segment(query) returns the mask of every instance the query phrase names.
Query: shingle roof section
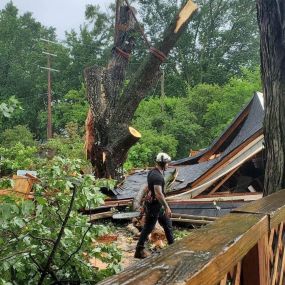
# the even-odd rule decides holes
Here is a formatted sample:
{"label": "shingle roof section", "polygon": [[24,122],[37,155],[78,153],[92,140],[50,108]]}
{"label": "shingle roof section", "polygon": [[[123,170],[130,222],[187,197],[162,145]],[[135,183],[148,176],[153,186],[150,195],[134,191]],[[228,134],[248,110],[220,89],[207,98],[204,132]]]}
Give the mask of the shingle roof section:
{"label": "shingle roof section", "polygon": [[[143,185],[147,183],[147,175],[149,171],[150,170],[144,170],[137,172],[127,177],[122,186],[117,188],[112,192],[116,193],[115,199],[127,199],[134,198]],[[165,177],[172,175],[175,170],[174,168],[169,168],[169,169],[165,171]]]}
{"label": "shingle roof section", "polygon": [[175,191],[180,190],[186,188],[189,184],[193,182],[201,176],[213,166],[218,160],[219,159],[214,159],[209,161],[208,161],[197,164],[191,165],[175,166],[177,167],[178,171],[177,181],[182,181],[177,183],[175,183],[172,188]]}
{"label": "shingle roof section", "polygon": [[262,129],[263,126],[264,112],[263,108],[257,94],[255,94],[251,104],[250,110],[248,115],[241,129],[230,145],[228,146],[220,158],[220,160],[222,159],[228,154],[236,148],[247,140],[258,131]]}

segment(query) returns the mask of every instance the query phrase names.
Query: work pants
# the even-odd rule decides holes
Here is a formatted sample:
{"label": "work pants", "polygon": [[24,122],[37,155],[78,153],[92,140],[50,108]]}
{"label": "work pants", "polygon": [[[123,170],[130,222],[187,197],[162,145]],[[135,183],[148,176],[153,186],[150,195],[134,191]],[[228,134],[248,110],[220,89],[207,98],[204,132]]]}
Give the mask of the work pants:
{"label": "work pants", "polygon": [[160,204],[154,203],[156,204],[151,204],[145,207],[146,213],[146,217],[144,226],[141,232],[141,233],[137,246],[139,248],[144,248],[145,241],[147,240],[149,234],[151,233],[155,226],[157,221],[158,221],[163,228],[169,245],[170,244],[174,243],[174,240],[172,228],[172,223],[170,219],[165,214]]}

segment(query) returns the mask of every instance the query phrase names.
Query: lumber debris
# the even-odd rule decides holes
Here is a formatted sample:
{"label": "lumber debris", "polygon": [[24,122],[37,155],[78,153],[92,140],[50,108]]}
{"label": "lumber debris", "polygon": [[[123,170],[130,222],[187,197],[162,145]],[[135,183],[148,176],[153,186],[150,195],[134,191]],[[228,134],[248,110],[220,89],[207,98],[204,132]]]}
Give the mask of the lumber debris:
{"label": "lumber debris", "polygon": [[32,190],[33,185],[39,181],[40,180],[36,177],[30,174],[27,174],[23,176],[17,175],[13,175],[13,178],[14,184],[13,188],[7,189],[0,189],[0,196],[5,195],[9,195],[21,198],[28,199],[33,199],[33,195]]}
{"label": "lumber debris", "polygon": [[203,225],[208,224],[213,222],[214,221],[204,220],[192,219],[176,218],[171,218],[172,221],[175,222],[185,223],[193,225]]}
{"label": "lumber debris", "polygon": [[104,212],[90,215],[90,221],[91,223],[96,221],[100,219],[109,218],[111,218],[112,217],[114,213],[111,211],[106,211],[108,212]]}

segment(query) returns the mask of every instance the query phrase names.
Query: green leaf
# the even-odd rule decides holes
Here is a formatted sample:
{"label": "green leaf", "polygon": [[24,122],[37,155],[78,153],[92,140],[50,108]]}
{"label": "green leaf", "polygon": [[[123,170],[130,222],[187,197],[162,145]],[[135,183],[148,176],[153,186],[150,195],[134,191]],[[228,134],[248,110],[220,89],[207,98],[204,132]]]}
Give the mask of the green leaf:
{"label": "green leaf", "polygon": [[28,200],[29,201],[23,201],[22,204],[22,211],[23,215],[30,215],[34,209],[35,207],[34,203],[33,202]]}

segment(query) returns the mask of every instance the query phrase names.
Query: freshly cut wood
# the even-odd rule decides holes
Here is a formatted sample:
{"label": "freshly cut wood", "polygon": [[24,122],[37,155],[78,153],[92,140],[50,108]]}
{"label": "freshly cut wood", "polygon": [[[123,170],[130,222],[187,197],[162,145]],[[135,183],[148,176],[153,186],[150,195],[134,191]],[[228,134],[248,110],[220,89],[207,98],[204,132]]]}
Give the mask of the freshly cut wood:
{"label": "freshly cut wood", "polygon": [[32,176],[33,177],[23,176],[13,175],[14,186],[10,189],[0,189],[0,196],[3,195],[13,195],[19,197],[21,197],[25,199],[29,199],[33,198],[33,196],[31,192],[33,186],[38,180],[37,178]]}
{"label": "freshly cut wood", "polygon": [[139,139],[140,137],[141,139],[141,135],[140,132],[138,132],[135,128],[131,127],[129,127],[129,131],[132,136]]}
{"label": "freshly cut wood", "polygon": [[90,222],[91,222],[101,219],[108,218],[112,217],[114,213],[111,211],[107,211],[109,212],[106,212],[95,214],[90,215]]}
{"label": "freshly cut wood", "polygon": [[125,136],[121,137],[121,139],[117,140],[115,144],[114,143],[113,148],[117,149],[121,148],[121,151],[124,151],[125,148],[128,149],[133,145],[141,138],[141,134],[135,129],[134,128],[129,126],[127,129],[126,133],[125,131]]}
{"label": "freshly cut wood", "polygon": [[108,234],[101,236],[96,239],[97,242],[100,243],[105,243],[107,244],[112,242],[117,241],[118,237],[118,235],[113,235]]}
{"label": "freshly cut wood", "polygon": [[198,5],[193,2],[194,1],[189,0],[184,7],[183,7],[178,16],[178,21],[177,19],[176,26],[174,32],[175,33],[177,33],[185,22],[189,19],[194,12],[198,9]]}
{"label": "freshly cut wood", "polygon": [[128,226],[126,228],[128,231],[136,236],[139,236],[140,235],[140,231],[137,229],[139,228],[137,228],[132,224],[128,224]]}

